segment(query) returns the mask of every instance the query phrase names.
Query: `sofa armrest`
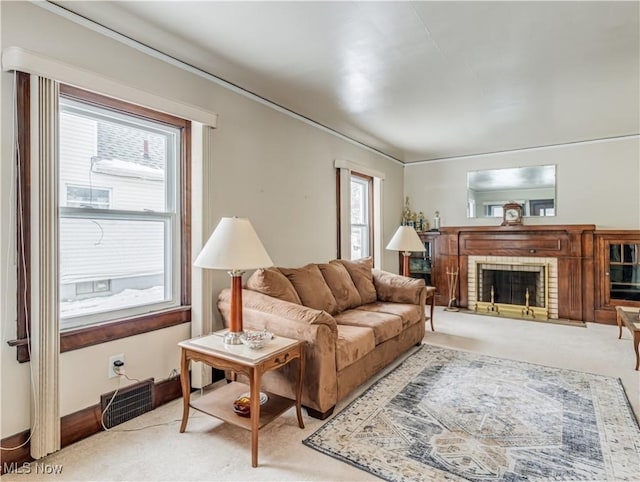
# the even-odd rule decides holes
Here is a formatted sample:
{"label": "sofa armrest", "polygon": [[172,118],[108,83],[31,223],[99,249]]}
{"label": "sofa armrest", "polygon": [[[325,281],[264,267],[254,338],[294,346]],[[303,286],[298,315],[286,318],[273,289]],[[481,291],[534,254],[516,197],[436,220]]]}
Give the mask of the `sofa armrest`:
{"label": "sofa armrest", "polygon": [[[255,291],[243,289],[243,324],[245,329],[259,330],[265,329],[279,336],[305,341],[305,373],[302,397],[303,404],[320,412],[325,412],[337,404],[336,354],[337,328],[335,319],[329,313],[271,297]],[[265,374],[262,383],[264,389],[288,398],[295,398],[295,382],[298,374],[291,366],[285,365],[282,369],[271,371]],[[224,289],[218,297],[217,306],[227,326],[230,315],[230,289]]]}
{"label": "sofa armrest", "polygon": [[372,271],[373,279],[379,301],[424,305],[426,301],[427,289],[423,279],[411,278],[375,269]]}
{"label": "sofa armrest", "polygon": [[[332,333],[337,333],[337,325],[335,319],[326,312],[276,298],[251,290],[243,289],[242,296],[243,314],[243,318],[247,318],[247,327],[254,329],[266,329],[282,336],[292,337],[279,331],[278,327],[285,331],[298,333],[308,327],[314,325],[325,325]],[[223,289],[219,295],[218,300],[218,307],[225,320],[229,320],[230,300],[231,293],[230,289]],[[269,328],[257,317],[250,315],[255,312],[264,315],[264,319],[273,320]]]}

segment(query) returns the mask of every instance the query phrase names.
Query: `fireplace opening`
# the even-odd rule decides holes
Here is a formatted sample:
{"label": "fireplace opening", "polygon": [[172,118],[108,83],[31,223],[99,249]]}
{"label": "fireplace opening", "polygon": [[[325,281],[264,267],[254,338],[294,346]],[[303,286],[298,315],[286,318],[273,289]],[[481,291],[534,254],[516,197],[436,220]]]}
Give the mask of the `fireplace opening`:
{"label": "fireplace opening", "polygon": [[491,302],[491,291],[494,291],[493,303],[511,304],[524,306],[527,302],[526,298],[528,293],[529,298],[528,303],[529,306],[544,306],[544,300],[542,300],[542,304],[538,304],[538,299],[536,286],[539,273],[530,272],[484,269],[482,272],[482,292],[479,298],[480,301]]}
{"label": "fireplace opening", "polygon": [[526,314],[529,309],[538,308],[548,314],[547,299],[547,285],[546,266],[537,264],[491,263],[478,263],[476,269],[477,277],[476,288],[477,286],[476,299],[480,306],[484,306],[490,311],[499,311],[499,306],[510,306],[516,309],[524,308]]}
{"label": "fireplace opening", "polygon": [[541,320],[558,319],[557,290],[558,292],[557,262],[555,258],[538,257],[496,256],[469,256],[468,282],[468,307],[476,312],[498,316]]}

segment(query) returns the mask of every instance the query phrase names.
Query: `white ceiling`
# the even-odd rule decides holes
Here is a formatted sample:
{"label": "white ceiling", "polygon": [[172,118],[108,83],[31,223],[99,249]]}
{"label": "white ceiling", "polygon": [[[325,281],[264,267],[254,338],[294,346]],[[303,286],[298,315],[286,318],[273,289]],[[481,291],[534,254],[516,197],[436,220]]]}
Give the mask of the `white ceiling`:
{"label": "white ceiling", "polygon": [[429,160],[638,134],[640,130],[640,2],[228,2],[146,1],[109,2],[59,1],[53,2],[339,132],[405,162]]}

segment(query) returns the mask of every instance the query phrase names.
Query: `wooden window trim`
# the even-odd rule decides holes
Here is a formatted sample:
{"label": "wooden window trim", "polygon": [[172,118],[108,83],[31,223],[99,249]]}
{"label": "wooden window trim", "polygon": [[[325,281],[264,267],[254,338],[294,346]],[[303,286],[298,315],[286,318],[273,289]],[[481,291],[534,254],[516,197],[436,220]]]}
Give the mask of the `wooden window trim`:
{"label": "wooden window trim", "polygon": [[29,361],[30,355],[27,344],[29,329],[27,322],[30,318],[31,293],[30,288],[31,243],[30,230],[31,221],[30,214],[30,194],[31,190],[30,149],[30,75],[22,72],[17,72],[16,79],[17,110],[16,114],[17,126],[17,144],[18,154],[16,158],[18,178],[17,197],[16,195],[17,211],[23,214],[17,217],[17,222],[17,338],[16,342],[22,342],[17,347],[17,358],[19,362]]}
{"label": "wooden window trim", "polygon": [[341,170],[339,167],[336,171],[336,204],[337,226],[336,233],[337,237],[336,241],[337,245],[337,251],[336,258],[341,260],[342,256],[341,250],[342,240],[342,226],[341,213],[342,209],[341,198],[341,179],[340,174]]}
{"label": "wooden window trim", "polygon": [[[181,151],[179,170],[180,177],[181,215],[180,236],[181,240],[180,269],[181,273],[180,306],[169,309],[93,326],[60,332],[60,351],[65,352],[173,326],[191,321],[191,188],[190,184],[191,170],[191,123],[187,120],[66,85],[60,85],[60,95],[65,97],[131,114],[178,128],[181,133]],[[17,305],[17,339],[8,342],[10,346],[17,346],[17,358],[20,363],[30,361],[28,342],[31,294],[30,289],[30,199],[31,183],[30,160],[30,75],[20,72],[16,74],[18,145],[21,161],[18,166],[19,184],[17,195],[18,208],[22,210],[23,216],[18,216],[17,229],[18,264],[17,283],[18,288]]]}

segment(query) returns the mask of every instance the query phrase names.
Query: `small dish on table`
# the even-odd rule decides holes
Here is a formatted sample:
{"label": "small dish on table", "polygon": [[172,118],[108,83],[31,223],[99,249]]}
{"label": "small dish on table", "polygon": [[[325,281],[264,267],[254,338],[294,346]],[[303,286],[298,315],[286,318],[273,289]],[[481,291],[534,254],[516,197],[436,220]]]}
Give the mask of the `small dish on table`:
{"label": "small dish on table", "polygon": [[253,331],[245,330],[242,334],[240,338],[243,344],[247,345],[250,349],[260,349],[264,347],[273,337],[272,333],[266,330],[258,331]]}

